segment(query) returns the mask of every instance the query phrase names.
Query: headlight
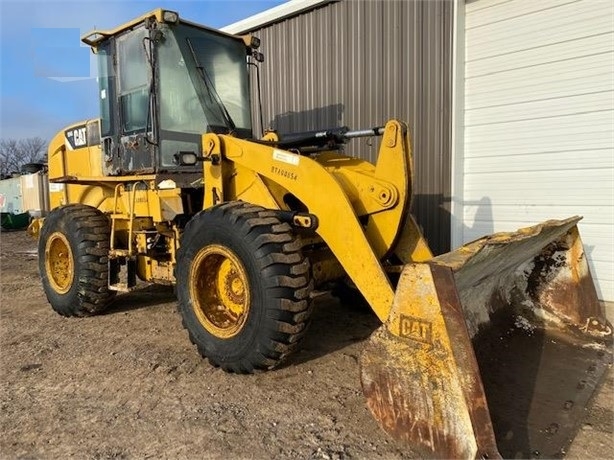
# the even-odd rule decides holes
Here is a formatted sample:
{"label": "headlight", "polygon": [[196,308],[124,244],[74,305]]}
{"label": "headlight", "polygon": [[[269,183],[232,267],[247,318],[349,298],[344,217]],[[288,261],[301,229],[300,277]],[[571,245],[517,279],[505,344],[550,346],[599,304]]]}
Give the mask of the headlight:
{"label": "headlight", "polygon": [[173,23],[177,23],[179,19],[178,13],[171,11],[164,11],[163,14],[163,18],[164,22]]}

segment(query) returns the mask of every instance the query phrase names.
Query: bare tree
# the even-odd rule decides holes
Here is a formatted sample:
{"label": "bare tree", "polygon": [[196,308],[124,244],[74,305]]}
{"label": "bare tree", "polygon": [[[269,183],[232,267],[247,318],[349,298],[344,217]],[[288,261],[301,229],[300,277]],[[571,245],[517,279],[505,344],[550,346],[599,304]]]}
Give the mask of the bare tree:
{"label": "bare tree", "polygon": [[32,163],[41,163],[46,161],[46,141],[39,137],[32,137],[18,140],[12,139],[0,139],[0,176],[4,177],[14,172],[19,172],[21,167],[25,164]]}

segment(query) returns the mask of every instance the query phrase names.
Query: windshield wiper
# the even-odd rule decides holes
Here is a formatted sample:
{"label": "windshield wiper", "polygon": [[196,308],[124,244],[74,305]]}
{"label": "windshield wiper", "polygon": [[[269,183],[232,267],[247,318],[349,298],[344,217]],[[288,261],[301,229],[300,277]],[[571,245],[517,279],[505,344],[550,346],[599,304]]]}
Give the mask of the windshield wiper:
{"label": "windshield wiper", "polygon": [[230,134],[234,133],[236,129],[236,126],[217,91],[206,70],[202,64],[200,63],[191,41],[189,37],[186,39],[200,76],[204,83],[211,100],[214,101],[221,114],[224,123]]}

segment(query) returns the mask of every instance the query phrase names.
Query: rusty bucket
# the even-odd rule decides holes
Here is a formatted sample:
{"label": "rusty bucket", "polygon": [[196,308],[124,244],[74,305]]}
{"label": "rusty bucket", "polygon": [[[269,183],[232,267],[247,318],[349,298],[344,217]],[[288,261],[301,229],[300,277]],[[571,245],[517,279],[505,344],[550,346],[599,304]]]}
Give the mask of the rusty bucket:
{"label": "rusty bucket", "polygon": [[500,233],[485,237],[427,262],[405,265],[399,280],[391,313],[385,324],[373,333],[361,357],[361,380],[369,409],[385,431],[397,439],[407,443],[423,458],[554,458],[563,456],[576,432],[583,410],[612,360],[612,330],[599,303],[577,228],[578,216],[564,220],[547,222],[511,233]]}

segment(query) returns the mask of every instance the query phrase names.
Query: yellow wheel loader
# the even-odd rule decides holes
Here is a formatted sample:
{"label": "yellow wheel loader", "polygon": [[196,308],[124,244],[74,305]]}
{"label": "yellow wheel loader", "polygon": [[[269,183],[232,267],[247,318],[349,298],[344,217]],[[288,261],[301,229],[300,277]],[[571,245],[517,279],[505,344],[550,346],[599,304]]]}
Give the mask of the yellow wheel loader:
{"label": "yellow wheel loader", "polygon": [[[412,158],[410,134],[405,124],[394,119],[379,127],[354,131],[345,128],[281,135],[270,131],[257,139],[252,130],[248,66],[262,59],[257,37],[230,35],[182,20],[174,11],[156,10],[113,30],[92,32],[82,37],[98,58],[100,118],[71,125],[53,138],[48,151],[51,211],[45,219],[34,221],[29,230],[38,237],[40,275],[52,309],[65,316],[86,316],[104,311],[116,292],[131,291],[139,280],[175,286],[184,326],[199,352],[214,365],[239,374],[275,368],[299,346],[309,323],[313,291],[345,280],[357,288],[383,324],[367,342],[360,361],[362,385],[369,408],[383,429],[425,457],[449,458],[548,457],[563,455],[583,410],[611,360],[612,329],[600,308],[577,227],[578,217],[548,221],[529,228],[484,237],[447,254],[434,257],[411,214]],[[376,165],[345,154],[343,146],[349,138],[379,136],[381,146]]]}

